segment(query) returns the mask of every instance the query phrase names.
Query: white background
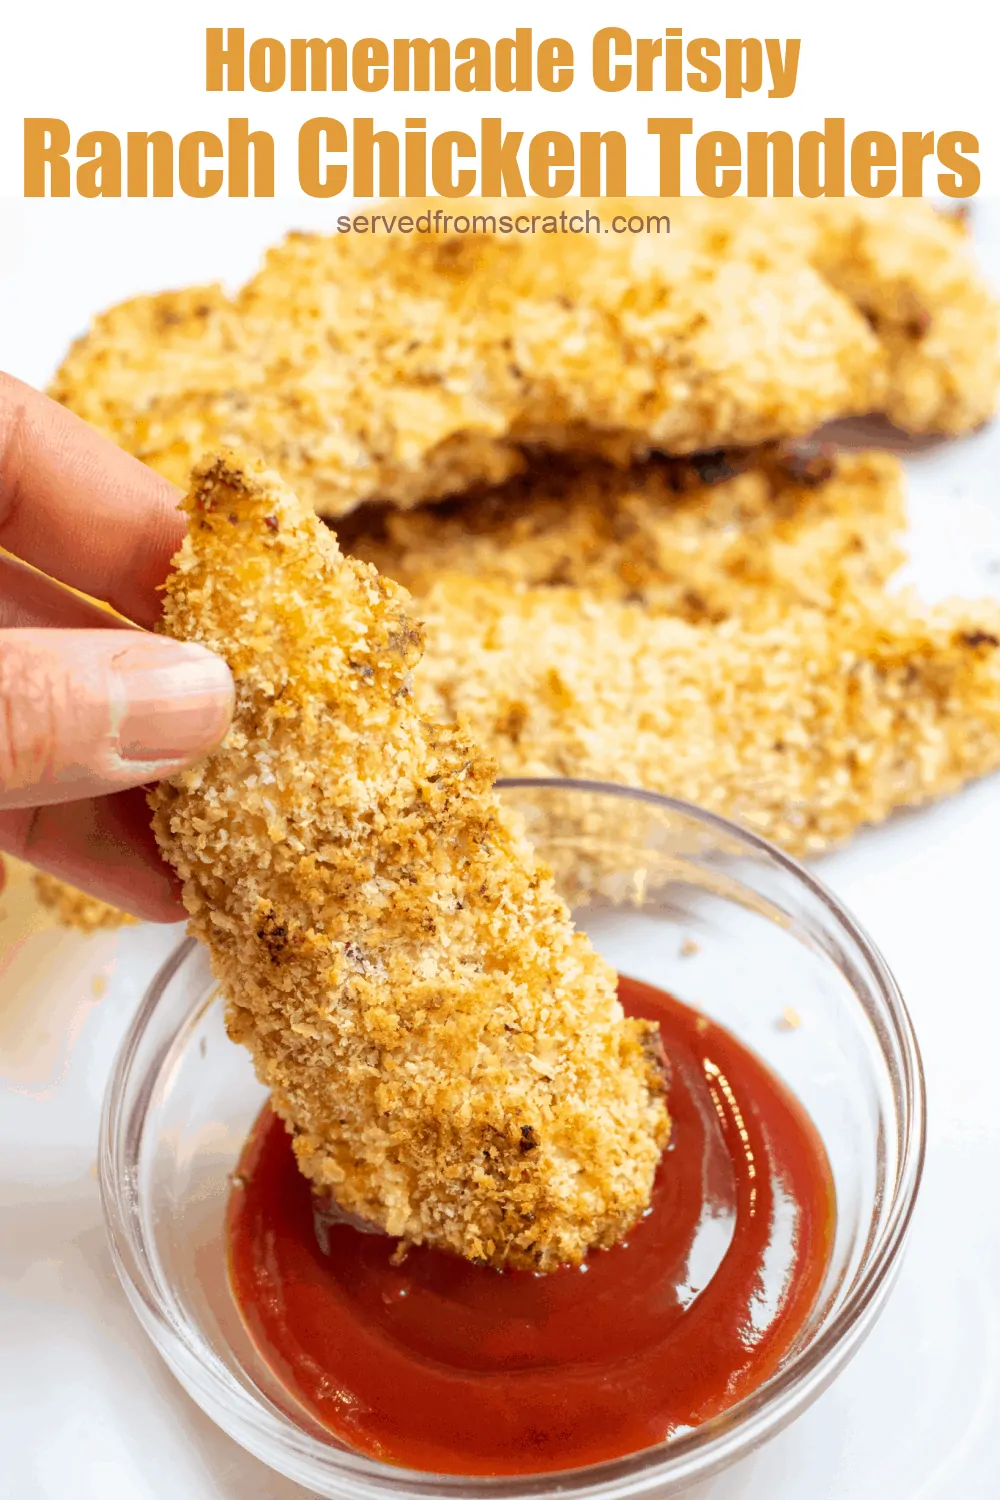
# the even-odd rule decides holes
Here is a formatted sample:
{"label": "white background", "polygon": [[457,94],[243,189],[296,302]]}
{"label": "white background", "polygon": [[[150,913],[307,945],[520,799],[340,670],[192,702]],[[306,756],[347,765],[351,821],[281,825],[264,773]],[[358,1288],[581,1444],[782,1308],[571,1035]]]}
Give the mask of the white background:
{"label": "white background", "polygon": [[[874,934],[899,978],[923,1043],[930,1095],[929,1163],[907,1264],[886,1315],[853,1365],[807,1415],[765,1450],[699,1491],[700,1500],[996,1500],[1000,1492],[1000,1087],[1000,1010],[996,956],[1000,781],[867,834],[820,866],[822,874]],[[0,903],[0,1158],[0,1496],[8,1500],[303,1500],[304,1492],[272,1475],[211,1427],[167,1374],[124,1305],[105,1249],[93,1169],[99,1102],[113,1052],[144,984],[177,934],[146,928],[86,939],[49,931],[10,940],[23,930],[17,891]],[[214,277],[235,283],[251,271],[264,245],[286,228],[321,224],[341,208],[288,197],[269,202],[20,202],[20,120],[24,114],[61,114],[75,129],[210,128],[227,114],[243,113],[293,144],[296,123],[317,109],[306,96],[207,96],[201,90],[202,5],[13,6],[9,1],[0,15],[0,366],[40,385],[98,308],[138,291]],[[826,114],[847,114],[850,128],[970,128],[982,136],[984,183],[1000,191],[1000,125],[987,5],[906,6],[845,4],[805,17],[801,6],[742,5],[571,7],[537,3],[490,25],[467,6],[366,6],[362,27],[374,35],[502,33],[520,22],[583,43],[595,27],[615,22],[639,35],[682,24],[686,34],[803,35],[799,93],[785,104],[699,100],[695,127],[811,129]],[[908,458],[915,579],[927,595],[1000,593],[1000,427],[959,443],[925,450]],[[641,142],[647,112],[683,113],[690,105],[646,108],[656,96],[594,95],[582,80],[567,96],[512,96],[496,110],[520,128],[621,126]],[[235,5],[207,19],[281,37],[350,31],[330,5]],[[1000,285],[1000,202],[979,201],[974,220],[982,255]],[[430,125],[463,127],[484,111],[483,100],[451,95],[425,104]],[[415,108],[406,96],[337,101],[392,127]]]}

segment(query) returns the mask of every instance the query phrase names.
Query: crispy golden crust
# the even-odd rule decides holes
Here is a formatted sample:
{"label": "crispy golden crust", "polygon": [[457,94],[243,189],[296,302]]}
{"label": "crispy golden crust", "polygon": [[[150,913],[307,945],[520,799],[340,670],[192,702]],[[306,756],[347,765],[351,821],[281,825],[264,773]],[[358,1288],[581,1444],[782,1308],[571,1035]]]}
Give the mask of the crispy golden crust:
{"label": "crispy golden crust", "polygon": [[229,1033],[251,1049],[259,1075],[293,1133],[301,1169],[344,1208],[409,1241],[438,1244],[475,1259],[547,1270],[616,1240],[644,1211],[668,1127],[660,1081],[647,1053],[649,1026],[623,1019],[612,973],[573,926],[551,880],[500,807],[492,787],[492,765],[461,730],[420,716],[409,685],[422,648],[403,590],[340,553],[331,534],[274,474],[223,456],[199,467],[188,502],[189,532],[167,586],[163,628],[176,637],[201,641],[227,658],[237,685],[234,725],[220,750],[151,794],[157,839],[182,878],[193,930],[206,941],[227,997]]}
{"label": "crispy golden crust", "polygon": [[212,287],[128,302],[104,315],[69,354],[51,393],[172,480],[184,482],[190,462],[222,440],[246,444],[272,462],[321,513],[336,516],[373,497],[405,506],[501,480],[521,468],[524,445],[594,452],[622,461],[653,448],[682,452],[806,432],[829,417],[877,408],[885,395],[880,345],[857,310],[803,261],[755,243],[747,255],[722,252],[709,236],[396,236],[292,235],[269,253],[262,269],[232,301]]}
{"label": "crispy golden crust", "polygon": [[[961,226],[920,200],[683,200],[631,205],[672,218],[670,235],[288,236],[235,299],[213,286],[136,299],[112,309],[74,346],[52,386],[52,394],[175,482],[184,483],[193,460],[222,441],[247,444],[275,465],[321,512],[334,518],[373,497],[405,506],[503,480],[521,467],[525,445],[600,454],[621,463],[652,449],[678,453],[803,433],[829,418],[879,409],[909,431],[964,432],[993,413],[999,380],[997,303],[982,281]],[[463,212],[509,211],[512,205],[466,201]],[[621,203],[592,204],[608,222]]]}
{"label": "crispy golden crust", "polygon": [[907,432],[958,435],[995,416],[1000,385],[1000,304],[978,269],[963,215],[939,213],[921,199],[850,200],[816,200],[811,206],[818,228],[810,261],[820,273],[855,304],[870,323],[886,353],[889,375],[884,410],[888,417]]}
{"label": "crispy golden crust", "polygon": [[843,841],[864,824],[877,823],[899,808],[945,794],[1000,765],[1000,608],[990,603],[922,611],[911,600],[874,596],[843,600],[837,610],[794,609],[753,629],[739,618],[705,627],[566,589],[521,589],[459,576],[440,580],[421,603],[429,640],[416,695],[428,713],[455,715],[496,757],[503,775],[591,777],[659,790],[736,819],[797,854],[810,854]]}
{"label": "crispy golden crust", "polygon": [[[669,216],[673,270],[666,291],[687,273],[703,278],[706,266],[726,260],[751,266],[758,274],[793,277],[805,264],[860,313],[877,338],[867,382],[870,404],[908,433],[958,435],[995,416],[1000,388],[1000,300],[982,275],[969,234],[967,213],[939,211],[926,199],[697,199],[590,203],[606,224],[618,209],[637,207],[642,216]],[[771,327],[764,321],[757,330],[776,359],[786,352],[812,366],[823,349],[808,349],[819,329],[805,329],[805,302],[788,295]],[[749,441],[723,420],[702,428],[700,440],[675,439],[654,427],[646,447],[679,454],[722,443]],[[748,328],[723,305],[722,337],[733,335],[742,360],[748,364],[761,355],[745,337]],[[763,438],[802,433],[815,425],[800,411],[768,425]],[[645,250],[633,260],[641,283],[647,258],[662,268],[664,237],[638,236]],[[747,393],[738,375],[732,383],[740,406]],[[804,342],[792,346],[796,309]],[[498,213],[510,208],[509,204],[495,202],[482,205]],[[596,447],[620,459],[624,448]],[[542,239],[539,257],[545,259],[552,241]],[[811,399],[823,402],[831,392],[817,389]],[[845,405],[840,416],[859,409]]]}
{"label": "crispy golden crust", "polygon": [[835,455],[801,442],[747,450],[719,450],[689,459],[655,459],[623,470],[600,461],[548,463],[501,485],[451,502],[409,510],[363,507],[336,528],[344,550],[371,563],[418,595],[426,592],[441,573],[461,573],[517,584],[579,587],[600,597],[641,602],[649,609],[701,622],[800,603],[828,607],[847,589],[884,584],[904,559],[898,537],[905,527],[900,464],[887,454]]}
{"label": "crispy golden crust", "polygon": [[785,200],[692,198],[672,201],[635,199],[629,209],[645,214],[670,213],[673,240],[725,257],[809,264],[835,291],[849,299],[869,324],[879,345],[886,377],[878,408],[906,432],[955,435],[972,429],[995,415],[1000,387],[1000,303],[980,272],[963,213],[938,212],[928,200],[914,198]]}
{"label": "crispy golden crust", "polygon": [[34,872],[32,877],[35,893],[41,905],[52,912],[60,925],[86,933],[137,923],[135,917],[97,898],[80,891],[56,877],[40,872]]}

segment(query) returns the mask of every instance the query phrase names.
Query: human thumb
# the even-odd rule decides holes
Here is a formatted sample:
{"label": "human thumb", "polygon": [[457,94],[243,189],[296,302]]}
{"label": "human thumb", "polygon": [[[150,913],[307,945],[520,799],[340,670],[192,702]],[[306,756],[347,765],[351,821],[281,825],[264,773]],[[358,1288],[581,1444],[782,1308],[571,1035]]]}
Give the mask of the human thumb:
{"label": "human thumb", "polygon": [[233,706],[233,684],[226,662],[201,646],[131,630],[103,629],[79,630],[17,628],[0,631],[0,808],[29,807],[91,797],[155,780],[177,771],[218,744],[228,728]]}

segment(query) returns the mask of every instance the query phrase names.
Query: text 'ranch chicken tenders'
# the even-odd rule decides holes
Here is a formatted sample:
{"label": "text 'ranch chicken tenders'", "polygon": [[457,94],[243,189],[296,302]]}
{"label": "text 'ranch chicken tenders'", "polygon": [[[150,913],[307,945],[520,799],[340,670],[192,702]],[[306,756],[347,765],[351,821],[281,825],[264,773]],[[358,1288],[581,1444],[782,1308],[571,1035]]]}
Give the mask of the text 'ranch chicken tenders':
{"label": "text 'ranch chicken tenders'", "polygon": [[408,1242],[434,1244],[478,1261],[547,1270],[614,1242],[645,1212],[668,1129],[658,1032],[650,1023],[624,1019],[613,973],[571,923],[566,905],[495,797],[492,764],[461,729],[423,716],[410,685],[420,670],[421,638],[403,589],[341,553],[331,533],[281,481],[258,464],[221,456],[198,467],[186,506],[190,528],[166,587],[164,630],[203,643],[227,659],[236,683],[235,721],[220,750],[151,793],[157,840],[181,877],[194,931],[206,942],[227,999],[229,1034],[249,1047],[274,1107],[290,1127],[301,1170],[342,1208]]}
{"label": "text 'ranch chicken tenders'", "polygon": [[[51,394],[169,478],[185,485],[192,462],[219,443],[237,443],[261,455],[322,513],[335,518],[370,498],[407,506],[506,478],[523,466],[527,449],[575,450],[625,463],[652,450],[681,453],[805,433],[831,417],[881,410],[909,431],[962,432],[993,411],[998,381],[996,306],[977,273],[963,226],[918,200],[686,200],[592,203],[606,225],[623,207],[670,216],[670,234],[293,235],[269,253],[260,272],[232,298],[215,285],[134,300],[106,312],[69,353]],[[517,204],[462,200],[464,218],[509,213]]]}

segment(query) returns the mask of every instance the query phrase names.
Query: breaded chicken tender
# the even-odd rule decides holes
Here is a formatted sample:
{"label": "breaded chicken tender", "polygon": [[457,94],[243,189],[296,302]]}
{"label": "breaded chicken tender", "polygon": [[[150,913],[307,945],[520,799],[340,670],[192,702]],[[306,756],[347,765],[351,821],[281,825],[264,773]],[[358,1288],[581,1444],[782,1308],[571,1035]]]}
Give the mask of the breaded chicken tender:
{"label": "breaded chicken tender", "polygon": [[843,199],[812,200],[811,211],[817,228],[809,261],[827,281],[850,299],[870,323],[886,354],[889,372],[883,411],[899,428],[911,433],[962,434],[995,416],[1000,382],[1000,303],[978,269],[964,215],[938,212],[922,199]]}
{"label": "breaded chicken tender", "polygon": [[[54,396],[167,477],[183,485],[193,461],[223,441],[245,445],[272,462],[321,513],[334,518],[373,498],[405,507],[507,479],[523,466],[526,448],[590,453],[624,464],[651,451],[682,453],[804,434],[830,418],[881,410],[911,432],[962,432],[993,413],[999,383],[997,302],[980,278],[962,227],[921,200],[753,200],[598,201],[589,205],[608,225],[623,206],[670,219],[670,234],[292,235],[268,254],[262,269],[234,298],[215,285],[133,300],[112,309],[74,346],[50,389]],[[461,212],[484,220],[526,205],[465,199]]]}
{"label": "breaded chicken tender", "polygon": [[267,460],[321,513],[336,518],[366,499],[387,500],[404,507],[502,480],[523,467],[525,447],[596,453],[620,462],[654,449],[683,452],[807,432],[828,418],[878,409],[886,391],[881,349],[866,320],[803,260],[755,244],[746,256],[722,252],[704,235],[396,235],[292,235],[268,253],[262,270],[231,300],[217,286],[137,299],[108,311],[74,347],[51,388],[54,396],[174,482],[184,483],[192,461],[221,442],[248,446]]}
{"label": "breaded chicken tender", "polygon": [[56,877],[37,871],[32,876],[35,893],[40,904],[50,912],[59,925],[88,934],[101,929],[111,929],[137,923],[137,918],[98,898],[81,891]]}
{"label": "breaded chicken tender", "polygon": [[747,450],[718,450],[688,459],[655,459],[623,469],[599,461],[551,461],[497,487],[415,510],[364,507],[336,526],[341,545],[419,595],[427,592],[440,574],[457,572],[514,584],[578,587],[600,597],[644,603],[648,610],[678,615],[697,623],[802,604],[830,607],[848,589],[883,585],[904,559],[899,538],[905,527],[901,465],[888,454],[835,455],[815,445],[800,442]]}
{"label": "breaded chicken tender", "polygon": [[964,213],[939,212],[928,200],[916,198],[727,199],[688,198],[679,200],[644,199],[631,201],[628,211],[648,215],[669,211],[673,239],[718,255],[773,262],[781,258],[811,266],[829,286],[850,300],[870,325],[878,341],[886,378],[879,409],[906,433],[956,435],[974,428],[995,415],[1000,387],[1000,302],[979,269]]}
{"label": "breaded chicken tender", "polygon": [[546,1271],[616,1241],[645,1210],[668,1127],[655,1027],[622,1017],[613,972],[572,925],[567,908],[493,791],[493,765],[463,730],[420,714],[410,685],[420,674],[421,638],[403,590],[342,552],[312,511],[264,467],[222,455],[199,466],[188,501],[189,531],[166,587],[164,629],[177,638],[197,640],[226,657],[237,693],[234,724],[219,750],[151,793],[157,840],[182,879],[193,931],[206,942],[226,997],[229,1034],[249,1047],[306,1175],[340,1207],[406,1242],[434,1244],[474,1260]]}
{"label": "breaded chicken tender", "polygon": [[573,776],[609,780],[674,795],[740,822],[799,856],[817,853],[899,809],[938,797],[1000,766],[1000,606],[987,602],[923,610],[910,599],[875,595],[844,598],[836,610],[794,608],[757,628],[737,618],[706,627],[567,589],[521,588],[457,576],[440,580],[420,603],[429,641],[416,691],[426,713],[457,718],[495,756],[504,776]]}

